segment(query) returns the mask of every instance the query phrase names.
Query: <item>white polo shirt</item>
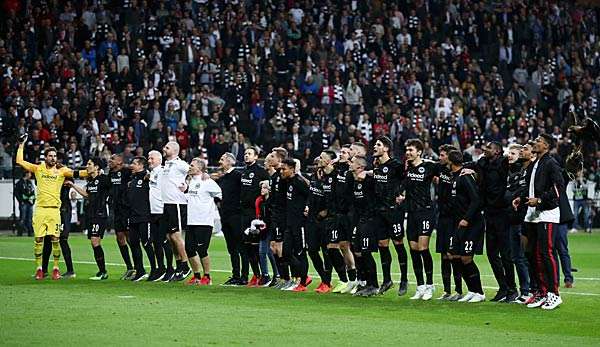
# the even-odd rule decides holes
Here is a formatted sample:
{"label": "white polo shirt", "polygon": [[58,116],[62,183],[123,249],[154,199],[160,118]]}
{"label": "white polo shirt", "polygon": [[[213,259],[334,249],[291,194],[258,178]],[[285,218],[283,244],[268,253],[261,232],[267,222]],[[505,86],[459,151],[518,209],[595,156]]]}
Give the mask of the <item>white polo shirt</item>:
{"label": "white polo shirt", "polygon": [[150,176],[149,181],[149,195],[151,214],[162,214],[164,205],[163,202],[161,189],[160,184],[161,179],[163,170],[163,166],[158,166],[151,170],[149,176]]}
{"label": "white polo shirt", "polygon": [[205,180],[202,180],[200,175],[192,177],[192,178],[188,185],[188,190],[186,194],[188,206],[187,213],[187,225],[202,225],[214,227],[214,222],[217,217],[218,219],[218,213],[214,199],[217,198],[222,199],[222,192],[220,186],[213,180],[209,178]]}
{"label": "white polo shirt", "polygon": [[185,195],[180,188],[184,185],[189,169],[189,164],[178,157],[171,160],[166,160],[161,177],[160,182],[163,204],[187,204],[187,200]]}

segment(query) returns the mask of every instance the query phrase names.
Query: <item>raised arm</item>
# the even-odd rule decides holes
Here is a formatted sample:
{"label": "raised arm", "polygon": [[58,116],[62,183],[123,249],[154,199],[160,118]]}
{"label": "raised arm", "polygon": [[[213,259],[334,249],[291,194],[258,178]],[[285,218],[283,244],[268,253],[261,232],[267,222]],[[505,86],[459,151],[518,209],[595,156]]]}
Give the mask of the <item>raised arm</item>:
{"label": "raised arm", "polygon": [[66,181],[65,184],[67,186],[72,188],[83,197],[86,198],[89,196],[86,190],[82,187],[77,185],[70,181]]}
{"label": "raised arm", "polygon": [[22,167],[26,170],[32,173],[36,172],[38,168],[38,165],[30,163],[24,160],[24,143],[28,137],[24,137],[21,143],[19,144],[16,157],[16,164],[20,165]]}

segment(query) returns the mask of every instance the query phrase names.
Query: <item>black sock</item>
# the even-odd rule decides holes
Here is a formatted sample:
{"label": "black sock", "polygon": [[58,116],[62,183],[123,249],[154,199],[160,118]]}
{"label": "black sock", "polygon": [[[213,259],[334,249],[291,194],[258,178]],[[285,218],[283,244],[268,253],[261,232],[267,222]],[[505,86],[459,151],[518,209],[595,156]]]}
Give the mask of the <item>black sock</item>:
{"label": "black sock", "polygon": [[163,241],[162,247],[165,257],[166,264],[165,264],[167,269],[173,270],[173,260],[174,258],[172,250],[170,243],[166,239],[164,243]]}
{"label": "black sock", "polygon": [[97,245],[99,246],[93,247],[94,257],[98,267],[100,273],[106,273],[105,261],[104,257],[104,253],[103,249],[101,245]]}
{"label": "black sock", "polygon": [[68,272],[74,272],[71,250],[68,241],[65,239],[60,239],[60,244],[63,257],[66,265],[67,271]]}
{"label": "black sock", "polygon": [[210,273],[206,272],[205,271],[204,276],[210,279]]}
{"label": "black sock", "polygon": [[51,237],[47,236],[46,236],[43,241],[42,260],[42,269],[43,273],[47,273],[48,272],[48,268],[49,260],[52,250],[51,241]]}
{"label": "black sock", "polygon": [[329,257],[332,263],[332,264],[336,271],[341,282],[347,282],[348,280],[346,269],[343,256],[338,248],[329,248],[328,251]]}
{"label": "black sock", "polygon": [[443,255],[442,254],[441,263],[441,271],[444,290],[444,292],[449,293],[451,293],[451,276],[452,268],[450,259],[449,259]]}
{"label": "black sock", "polygon": [[383,282],[390,282],[391,280],[391,254],[389,248],[390,247],[383,247],[379,246],[379,252],[383,275]]}
{"label": "black sock", "polygon": [[415,250],[411,249],[410,252],[411,257],[413,266],[413,270],[417,281],[417,285],[419,286],[424,284],[423,273],[423,268],[422,259],[420,251]]}
{"label": "black sock", "polygon": [[333,267],[328,251],[329,250],[325,247],[321,247],[321,251],[323,260],[325,273],[328,280],[328,284],[332,283],[331,282]]}
{"label": "black sock", "polygon": [[194,278],[199,279],[201,279],[201,273],[199,272],[194,272]]}
{"label": "black sock", "polygon": [[138,244],[133,244],[131,247],[131,252],[135,269],[137,273],[145,273],[145,270],[143,264],[143,260],[141,247],[138,241]]}
{"label": "black sock", "polygon": [[462,265],[465,270],[465,278],[469,276],[468,285],[470,284],[469,290],[476,293],[483,294],[483,292],[480,277],[480,273],[478,267],[472,260],[470,263]]}
{"label": "black sock", "polygon": [[[460,276],[461,280],[464,280],[465,284],[467,284],[468,289],[468,285],[466,277],[464,271],[464,267],[460,258],[456,258],[451,260],[452,267],[456,281],[456,275]],[[458,282],[461,288],[461,290],[460,294],[462,294],[462,283]],[[455,286],[458,286],[457,285],[455,281]]]}
{"label": "black sock", "polygon": [[284,280],[289,282],[290,278],[289,268],[283,257],[274,254],[278,268],[278,270],[280,277]]}
{"label": "black sock", "polygon": [[408,258],[406,250],[403,244],[394,244],[395,249],[397,253],[400,268],[401,276],[400,281],[402,282],[406,282],[408,281],[407,276],[407,268]]}
{"label": "black sock", "polygon": [[426,276],[426,284],[431,285],[433,285],[433,260],[430,252],[429,249],[427,249],[420,252],[423,260],[423,264]]}
{"label": "black sock", "polygon": [[324,264],[322,259],[318,251],[309,251],[309,256],[311,259],[313,266],[317,272],[322,282],[328,284],[330,283],[330,279],[327,278],[327,275],[324,268]]}
{"label": "black sock", "polygon": [[461,271],[462,263],[459,258],[458,261],[451,261],[453,278],[454,278],[455,290],[456,293],[461,294],[463,293],[462,288],[462,275]]}
{"label": "black sock", "polygon": [[365,267],[364,262],[364,258],[355,254],[354,256],[357,273],[357,280],[360,281],[366,281],[366,276],[364,271]]}
{"label": "black sock", "polygon": [[119,245],[119,249],[122,257],[125,263],[127,270],[132,270],[133,268],[131,260],[129,253],[129,250],[127,245]]}
{"label": "black sock", "polygon": [[164,251],[162,246],[162,242],[158,241],[153,241],[152,243],[156,262],[158,270],[159,269],[165,270],[164,257]]}
{"label": "black sock", "polygon": [[367,285],[377,288],[379,287],[378,282],[377,275],[377,271],[376,264],[371,252],[363,252],[365,270]]}
{"label": "black sock", "polygon": [[151,271],[155,271],[156,269],[156,259],[153,246],[152,245],[149,241],[145,246],[144,244],[144,249],[150,264]]}
{"label": "black sock", "polygon": [[351,269],[347,270],[347,272],[349,281],[356,281],[357,279],[357,270],[355,269]]}

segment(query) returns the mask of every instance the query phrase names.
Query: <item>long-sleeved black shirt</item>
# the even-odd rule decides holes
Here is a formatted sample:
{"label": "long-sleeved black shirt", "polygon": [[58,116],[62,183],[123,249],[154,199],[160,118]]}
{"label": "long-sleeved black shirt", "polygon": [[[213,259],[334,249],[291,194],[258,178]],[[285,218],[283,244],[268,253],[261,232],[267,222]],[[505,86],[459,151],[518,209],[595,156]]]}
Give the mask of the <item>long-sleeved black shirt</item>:
{"label": "long-sleeved black shirt", "polygon": [[502,209],[507,207],[505,201],[504,197],[508,172],[508,159],[505,157],[501,157],[493,160],[483,157],[477,163],[477,171],[480,176],[481,195],[483,199],[484,209]]}
{"label": "long-sleeved black shirt", "polygon": [[305,180],[296,175],[295,175],[288,181],[286,197],[287,198],[286,211],[286,217],[287,225],[294,226],[299,226],[305,221],[304,211],[310,192],[309,187]]}
{"label": "long-sleeved black shirt", "polygon": [[480,193],[476,184],[475,178],[471,175],[460,175],[461,171],[453,172],[453,179],[450,200],[450,204],[457,224],[462,218],[471,224],[479,218],[481,218],[481,214],[482,202]]}
{"label": "long-sleeved black shirt", "polygon": [[270,199],[272,222],[276,227],[283,227],[286,221],[287,185],[286,180],[282,179],[281,175],[280,170],[276,170],[271,177],[271,188]]}
{"label": "long-sleeved black shirt", "polygon": [[374,189],[376,205],[378,209],[388,209],[394,207],[396,204],[396,198],[400,193],[402,189],[402,182],[404,178],[404,166],[399,160],[392,158],[384,163],[380,163],[373,171],[373,178],[375,182],[375,186]]}
{"label": "long-sleeved black shirt", "polygon": [[348,213],[352,206],[352,199],[350,194],[353,183],[353,177],[349,169],[349,165],[346,163],[341,163],[337,162],[333,172],[335,173],[334,180],[333,194],[334,196],[333,200],[335,207],[335,211],[331,211],[341,215]]}
{"label": "long-sleeved black shirt", "polygon": [[423,160],[418,166],[409,165],[407,170],[405,179],[403,185],[406,191],[405,198],[405,207],[408,212],[419,211],[432,208],[431,187],[433,177],[439,175],[439,164],[427,160]]}
{"label": "long-sleeved black shirt", "polygon": [[220,206],[220,213],[222,218],[232,216],[238,216],[240,213],[240,203],[241,181],[242,174],[235,169],[230,172],[225,174],[216,181],[222,191],[222,200]]}
{"label": "long-sleeved black shirt", "polygon": [[452,217],[453,214],[450,202],[452,188],[453,176],[451,171],[448,167],[444,165],[438,164],[438,170],[439,168],[438,177],[439,177],[438,184],[438,209],[441,217]]}
{"label": "long-sleeved black shirt", "polygon": [[360,181],[354,178],[352,188],[350,191],[350,197],[354,207],[354,217],[355,223],[363,222],[373,217],[377,206],[375,193],[376,183],[374,179],[368,175],[364,179]]}
{"label": "long-sleeved black shirt", "polygon": [[91,219],[91,220],[108,218],[108,199],[111,189],[111,181],[108,175],[99,175],[94,178],[89,178],[86,188],[86,191],[88,195],[86,202],[86,218]]}
{"label": "long-sleeved black shirt", "polygon": [[126,194],[127,188],[127,184],[130,179],[131,172],[127,169],[123,168],[117,171],[111,171],[108,176],[109,176],[111,184],[110,195],[110,205],[114,210],[115,216],[126,216],[127,214],[128,203]]}
{"label": "long-sleeved black shirt", "polygon": [[126,196],[129,206],[128,213],[129,221],[132,223],[139,223],[148,222],[150,218],[149,181],[146,177],[146,171],[132,174],[129,181],[126,185]]}
{"label": "long-sleeved black shirt", "polygon": [[266,170],[261,166],[255,163],[254,164],[247,166],[242,172],[240,180],[241,184],[240,199],[242,214],[246,214],[255,215],[255,203],[256,199],[260,194],[260,182],[262,181],[269,180],[269,176]]}

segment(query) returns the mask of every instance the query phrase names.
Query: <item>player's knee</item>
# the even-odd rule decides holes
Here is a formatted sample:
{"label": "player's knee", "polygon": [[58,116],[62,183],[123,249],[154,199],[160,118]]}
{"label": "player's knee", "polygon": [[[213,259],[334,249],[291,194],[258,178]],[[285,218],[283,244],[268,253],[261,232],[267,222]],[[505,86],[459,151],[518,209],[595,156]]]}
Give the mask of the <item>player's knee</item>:
{"label": "player's knee", "polygon": [[326,245],[327,249],[339,249],[340,247],[340,245],[335,243],[329,243]]}
{"label": "player's knee", "polygon": [[385,239],[387,240],[379,240],[378,242],[378,246],[381,247],[389,247],[389,240]]}
{"label": "player's knee", "polygon": [[466,265],[472,262],[473,261],[473,257],[469,256],[461,256],[460,258],[462,263],[464,264],[462,265]]}

